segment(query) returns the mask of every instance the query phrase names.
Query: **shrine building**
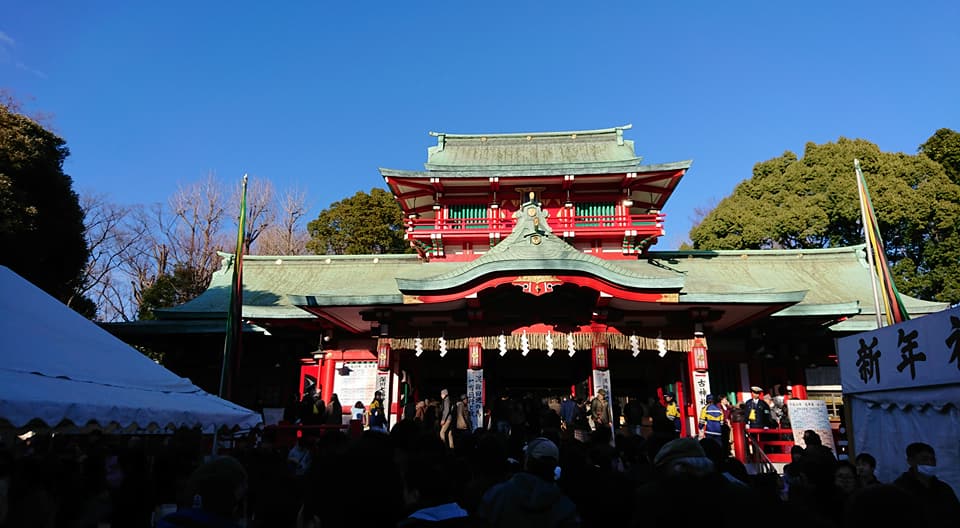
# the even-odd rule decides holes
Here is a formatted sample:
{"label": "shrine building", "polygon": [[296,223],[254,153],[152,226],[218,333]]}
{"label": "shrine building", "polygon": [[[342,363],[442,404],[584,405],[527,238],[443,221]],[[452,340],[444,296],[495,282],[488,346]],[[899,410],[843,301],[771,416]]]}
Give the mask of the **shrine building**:
{"label": "shrine building", "polygon": [[[253,408],[281,408],[319,382],[325,401],[336,392],[345,411],[358,400],[368,405],[376,388],[384,390],[393,422],[407,399],[438,398],[442,387],[453,395],[466,394],[476,414],[495,397],[527,394],[590,396],[603,386],[613,398],[650,396],[674,390],[689,424],[709,392],[728,394],[733,402],[742,402],[753,384],[784,393],[790,384],[796,396],[833,400],[840,397],[834,338],[876,327],[870,277],[864,246],[811,250],[653,251],[667,223],[662,209],[691,166],[691,160],[645,166],[624,126],[599,130],[506,134],[432,134],[424,170],[379,169],[406,216],[406,238],[416,253],[386,255],[243,256],[243,346],[232,376],[231,400]],[[234,257],[223,253],[223,264],[204,294],[180,306],[156,311],[157,321],[103,325],[126,340],[164,352],[164,365],[216,393]],[[947,305],[903,297],[908,312],[917,316],[942,310]]]}

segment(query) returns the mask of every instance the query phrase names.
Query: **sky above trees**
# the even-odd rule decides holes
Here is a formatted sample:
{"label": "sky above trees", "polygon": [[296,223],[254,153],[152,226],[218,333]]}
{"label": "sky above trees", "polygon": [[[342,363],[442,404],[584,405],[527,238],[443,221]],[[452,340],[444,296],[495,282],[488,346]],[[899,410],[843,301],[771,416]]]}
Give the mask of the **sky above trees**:
{"label": "sky above trees", "polygon": [[675,248],[687,238],[695,208],[715,204],[749,176],[755,163],[843,137],[867,139],[884,151],[911,153],[940,127],[960,130],[959,70],[953,66],[960,51],[960,3],[939,0],[907,6],[901,2],[730,3],[698,1],[680,3],[488,2],[477,4],[397,3],[311,3],[295,7],[265,3],[19,2],[6,6],[0,22],[0,87],[10,89],[28,111],[53,114],[45,123],[66,140],[71,152],[65,167],[79,193],[103,193],[122,205],[164,202],[182,184],[202,179],[209,171],[238,182],[244,172],[272,180],[279,189],[298,185],[307,192],[311,220],[332,203],[383,185],[376,167],[419,169],[433,140],[426,132],[504,132],[589,129],[634,123],[628,135],[647,164],[692,159],[694,165],[667,206],[667,235],[655,249]]}

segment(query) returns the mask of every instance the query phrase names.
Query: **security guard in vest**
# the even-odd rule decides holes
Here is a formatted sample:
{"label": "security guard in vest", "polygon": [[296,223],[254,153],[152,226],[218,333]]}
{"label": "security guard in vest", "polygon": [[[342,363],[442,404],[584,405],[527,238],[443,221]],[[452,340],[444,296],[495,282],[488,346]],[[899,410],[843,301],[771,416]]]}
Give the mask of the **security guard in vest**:
{"label": "security guard in vest", "polygon": [[713,440],[722,446],[722,428],[724,421],[724,414],[723,410],[715,401],[715,396],[709,393],[706,397],[707,405],[701,409],[699,420],[700,429],[704,436]]}

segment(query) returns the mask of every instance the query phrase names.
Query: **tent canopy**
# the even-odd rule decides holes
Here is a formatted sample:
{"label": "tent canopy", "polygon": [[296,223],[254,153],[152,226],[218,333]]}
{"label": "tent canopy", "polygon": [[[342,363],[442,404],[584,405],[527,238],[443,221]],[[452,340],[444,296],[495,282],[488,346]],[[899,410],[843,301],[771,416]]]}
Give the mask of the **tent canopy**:
{"label": "tent canopy", "polygon": [[960,445],[957,441],[957,433],[960,429],[960,308],[953,308],[898,324],[842,338],[837,341],[843,393],[849,397],[853,419],[854,446],[856,453],[871,453],[878,461],[877,476],[883,481],[891,481],[907,469],[905,449],[912,442],[923,442],[932,446],[937,454],[938,477],[960,492]]}
{"label": "tent canopy", "polygon": [[48,426],[96,424],[105,428],[118,427],[124,429],[199,427],[208,432],[221,428],[249,429],[262,422],[259,414],[209,394],[159,365],[25,280],[6,267],[0,266],[0,333],[0,421],[17,428],[40,422]]}

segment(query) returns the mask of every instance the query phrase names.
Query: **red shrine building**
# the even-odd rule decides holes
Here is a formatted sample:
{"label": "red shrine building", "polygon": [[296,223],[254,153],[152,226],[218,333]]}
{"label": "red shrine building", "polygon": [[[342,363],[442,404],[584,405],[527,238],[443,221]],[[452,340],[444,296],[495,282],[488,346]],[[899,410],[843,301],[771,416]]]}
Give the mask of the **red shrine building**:
{"label": "red shrine building", "polygon": [[[243,350],[234,369],[232,399],[253,408],[280,408],[319,383],[325,401],[336,392],[345,411],[357,401],[369,404],[375,390],[383,390],[394,422],[406,400],[438,397],[444,387],[455,397],[465,393],[477,420],[493,398],[526,394],[591,396],[603,387],[614,400],[675,392],[688,425],[709,392],[726,394],[739,403],[753,384],[784,393],[791,384],[795,396],[827,399],[835,416],[839,395],[834,338],[875,327],[870,278],[863,246],[814,250],[716,251],[653,251],[667,221],[661,211],[692,165],[690,160],[646,166],[637,154],[627,126],[597,130],[503,134],[434,134],[423,170],[379,169],[406,216],[405,236],[416,253],[396,255],[243,256]],[[126,339],[164,351],[166,365],[208,389],[216,389],[234,256],[223,254],[223,265],[204,294],[182,305],[157,312],[158,320],[106,326]],[[946,305],[903,297],[909,313],[920,315],[945,309]]]}

